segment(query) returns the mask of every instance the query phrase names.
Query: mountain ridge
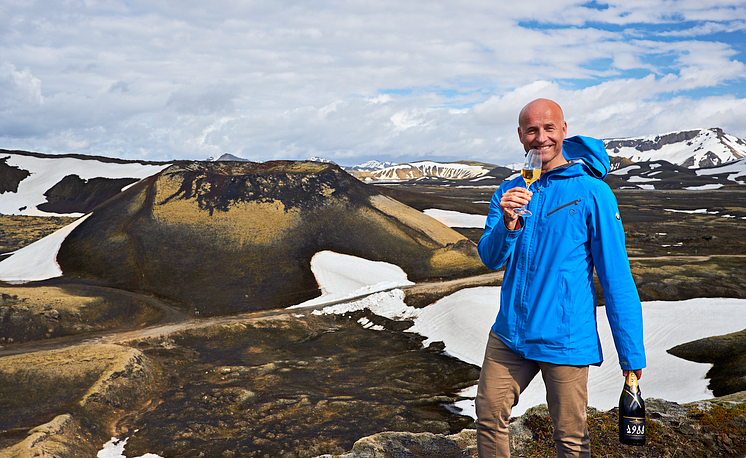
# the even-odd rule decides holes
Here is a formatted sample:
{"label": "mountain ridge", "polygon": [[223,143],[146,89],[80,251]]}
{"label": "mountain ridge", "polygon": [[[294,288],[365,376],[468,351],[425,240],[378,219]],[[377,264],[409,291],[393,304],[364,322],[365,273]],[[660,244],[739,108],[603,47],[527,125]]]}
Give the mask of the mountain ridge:
{"label": "mountain ridge", "polygon": [[[59,155],[0,149],[0,213],[10,215],[45,216],[81,216],[128,187],[165,169],[176,161],[166,162],[130,160],[73,154]],[[693,130],[650,136],[604,140],[610,155],[611,171],[606,181],[614,189],[672,189],[695,190],[727,188],[746,184],[746,141],[727,134],[718,128]],[[390,162],[369,161],[356,166],[338,166],[343,170],[366,183],[426,183],[433,186],[466,186],[495,187],[515,175],[516,163],[508,167],[474,161],[439,162],[428,161],[394,164]],[[227,153],[218,158],[200,162],[220,164],[233,163],[258,164]],[[312,157],[308,161],[324,164],[335,164],[323,158]]]}

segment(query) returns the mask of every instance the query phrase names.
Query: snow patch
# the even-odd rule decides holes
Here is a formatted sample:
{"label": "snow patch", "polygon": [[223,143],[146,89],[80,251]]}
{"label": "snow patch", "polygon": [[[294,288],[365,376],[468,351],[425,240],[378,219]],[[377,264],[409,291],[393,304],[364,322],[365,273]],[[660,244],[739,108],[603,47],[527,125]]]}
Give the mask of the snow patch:
{"label": "snow patch", "polygon": [[372,261],[348,255],[341,254],[329,251],[322,251],[314,255],[311,261],[311,269],[315,276],[322,292],[321,296],[294,306],[296,308],[312,306],[329,302],[349,299],[399,287],[415,284],[408,280],[405,272],[399,267],[389,263]]}
{"label": "snow patch", "polygon": [[24,283],[49,279],[62,276],[62,271],[55,259],[64,240],[73,230],[90,216],[89,214],[37,241],[12,253],[10,257],[0,261],[0,280],[12,283]]}
{"label": "snow patch", "polygon": [[436,209],[427,209],[422,212],[449,227],[476,228],[484,228],[487,216],[482,215],[468,214],[455,211]]}
{"label": "snow patch", "polygon": [[[112,437],[112,439],[105,444],[102,450],[97,453],[97,458],[126,458],[124,454],[124,449],[127,442],[128,438],[122,440]],[[163,458],[158,455],[150,453],[147,453],[136,458]]]}

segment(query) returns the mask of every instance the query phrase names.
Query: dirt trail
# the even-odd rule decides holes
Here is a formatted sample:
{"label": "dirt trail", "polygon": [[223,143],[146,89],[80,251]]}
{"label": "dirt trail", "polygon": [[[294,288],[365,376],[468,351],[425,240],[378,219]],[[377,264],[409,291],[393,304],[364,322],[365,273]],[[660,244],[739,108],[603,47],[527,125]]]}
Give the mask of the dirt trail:
{"label": "dirt trail", "polygon": [[[370,294],[320,303],[309,307],[248,312],[242,314],[204,318],[196,318],[185,311],[152,297],[128,291],[87,285],[74,285],[89,290],[99,289],[112,291],[146,303],[162,311],[165,315],[158,324],[135,330],[112,330],[82,335],[77,335],[0,347],[0,357],[18,354],[60,349],[81,345],[104,344],[115,344],[141,339],[158,337],[188,329],[193,329],[238,322],[255,321],[292,315],[364,298]],[[500,283],[503,275],[502,270],[477,276],[450,280],[420,283],[402,288],[409,297],[421,296],[426,298],[425,302],[429,303],[463,288],[496,285]],[[646,260],[674,259],[680,261],[706,261],[716,257],[746,257],[746,255],[669,256],[629,257],[630,262]]]}
{"label": "dirt trail", "polygon": [[[275,319],[322,308],[329,306],[361,299],[370,295],[369,294],[338,300],[330,301],[306,307],[257,311],[234,315],[205,318],[195,318],[184,311],[150,296],[117,289],[86,285],[74,285],[90,291],[101,290],[115,291],[119,294],[131,297],[135,300],[145,302],[164,313],[164,317],[158,324],[135,330],[111,330],[81,335],[68,336],[41,341],[37,341],[0,347],[0,357],[43,351],[55,350],[83,345],[114,344],[147,338],[153,338],[188,329],[193,329],[238,322],[255,321],[273,318]],[[503,272],[493,272],[488,274],[446,281],[423,283],[400,288],[411,293],[419,294],[426,293],[442,296],[466,287],[489,285],[501,280]],[[398,288],[391,288],[384,291],[389,291]]]}

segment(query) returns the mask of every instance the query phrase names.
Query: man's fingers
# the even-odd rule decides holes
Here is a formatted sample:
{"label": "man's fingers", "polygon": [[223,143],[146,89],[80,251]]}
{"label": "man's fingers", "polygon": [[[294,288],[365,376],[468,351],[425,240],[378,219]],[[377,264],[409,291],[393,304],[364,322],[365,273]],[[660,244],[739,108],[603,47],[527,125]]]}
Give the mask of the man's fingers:
{"label": "man's fingers", "polygon": [[509,209],[511,210],[526,205],[530,201],[532,193],[524,188],[515,188],[508,191],[503,195],[501,199],[500,204],[503,209]]}

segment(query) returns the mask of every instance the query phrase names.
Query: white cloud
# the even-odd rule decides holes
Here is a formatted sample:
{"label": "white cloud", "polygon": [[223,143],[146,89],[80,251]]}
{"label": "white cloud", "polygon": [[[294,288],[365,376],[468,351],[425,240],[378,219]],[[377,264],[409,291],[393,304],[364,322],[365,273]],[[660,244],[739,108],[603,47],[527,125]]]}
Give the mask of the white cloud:
{"label": "white cloud", "polygon": [[734,32],[746,29],[746,21],[727,21],[727,18],[726,21],[721,23],[713,22],[707,22],[698,26],[680,30],[670,31],[659,33],[659,36],[666,37],[695,37],[703,35],[708,35],[723,32]]}
{"label": "white cloud", "polygon": [[[676,130],[695,125],[720,126],[733,135],[746,137],[743,84],[746,73],[738,45],[702,38],[714,32],[743,30],[746,16],[740,2],[652,1],[603,2],[608,8],[583,7],[572,1],[506,2],[463,1],[457,6],[447,2],[315,2],[310,4],[287,1],[230,2],[90,0],[70,3],[6,2],[0,8],[0,147],[50,152],[77,152],[146,159],[201,159],[227,152],[255,160],[304,158],[314,154],[351,165],[369,159],[408,160],[428,157],[438,160],[468,159],[512,162],[520,151],[514,126],[521,106],[537,96],[554,98],[563,105],[572,132],[605,137],[657,133],[654,129]],[[709,88],[733,95],[689,94]],[[694,21],[685,31],[679,24],[683,20]]]}
{"label": "white cloud", "polygon": [[0,109],[8,110],[20,106],[40,106],[44,99],[41,90],[41,81],[30,73],[30,69],[17,70],[13,64],[5,62],[0,65],[0,94],[3,94],[0,98]]}

